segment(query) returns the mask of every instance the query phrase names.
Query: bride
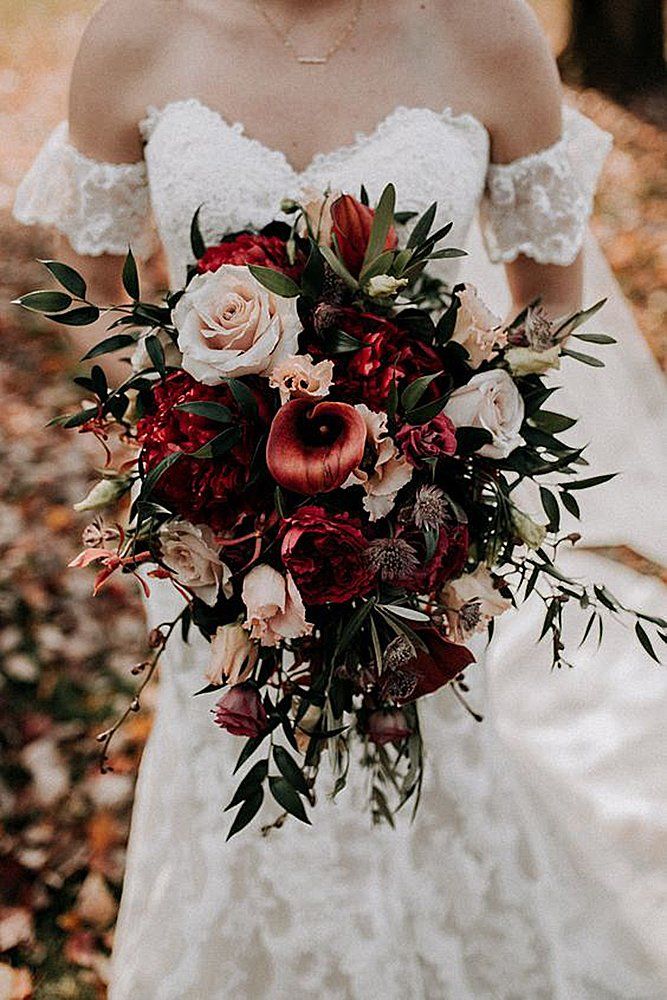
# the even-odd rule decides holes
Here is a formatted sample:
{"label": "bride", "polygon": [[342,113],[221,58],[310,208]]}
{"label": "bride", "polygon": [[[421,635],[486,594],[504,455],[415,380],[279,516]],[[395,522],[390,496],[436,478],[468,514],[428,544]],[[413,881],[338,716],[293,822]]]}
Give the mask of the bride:
{"label": "bride", "polygon": [[[265,837],[254,831],[225,844],[231,767],[239,748],[213,725],[202,699],[193,699],[208,655],[202,638],[174,648],[162,670],[157,719],[142,763],[110,990],[111,1000],[203,1000],[322,997],[340,1000],[656,1000],[667,995],[667,881],[661,864],[665,854],[666,752],[662,728],[667,689],[664,673],[643,663],[630,638],[616,630],[597,654],[586,645],[568,676],[549,674],[547,653],[534,644],[536,619],[529,608],[505,621],[497,641],[470,674],[471,701],[487,718],[478,726],[445,688],[425,703],[427,775],[420,815],[393,831],[369,827],[360,786],[318,806],[313,829],[291,823]],[[69,257],[89,279],[97,299],[119,300],[119,257],[129,245],[144,260],[162,245],[172,286],[182,284],[189,259],[189,223],[199,205],[205,238],[269,222],[283,198],[328,186],[356,193],[364,181],[373,200],[392,179],[402,211],[421,210],[437,199],[441,223],[454,220],[454,242],[471,250],[463,270],[508,311],[539,295],[555,317],[609,293],[606,327],[621,338],[605,378],[568,368],[564,378],[587,435],[598,443],[590,464],[625,472],[624,484],[600,487],[584,517],[587,542],[625,545],[660,560],[661,384],[643,343],[595,245],[584,243],[596,180],[611,140],[604,132],[562,103],[557,73],[532,13],[518,0],[107,0],[90,24],[74,68],[69,121],[55,130],[18,192],[15,213],[25,223],[50,223],[67,239]],[[603,575],[627,602],[659,605],[660,585],[586,552],[574,552],[567,567],[577,574]],[[152,625],[171,617],[173,596],[154,587],[146,612]],[[472,224],[479,208],[487,258]]]}

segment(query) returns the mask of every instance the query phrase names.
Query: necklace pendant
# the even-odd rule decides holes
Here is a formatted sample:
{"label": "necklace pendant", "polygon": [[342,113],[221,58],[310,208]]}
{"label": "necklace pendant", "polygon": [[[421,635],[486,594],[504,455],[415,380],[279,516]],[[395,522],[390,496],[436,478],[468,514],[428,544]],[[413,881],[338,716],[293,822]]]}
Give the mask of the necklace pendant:
{"label": "necklace pendant", "polygon": [[327,58],[323,56],[310,56],[302,55],[298,57],[298,62],[302,64],[317,65],[326,64]]}

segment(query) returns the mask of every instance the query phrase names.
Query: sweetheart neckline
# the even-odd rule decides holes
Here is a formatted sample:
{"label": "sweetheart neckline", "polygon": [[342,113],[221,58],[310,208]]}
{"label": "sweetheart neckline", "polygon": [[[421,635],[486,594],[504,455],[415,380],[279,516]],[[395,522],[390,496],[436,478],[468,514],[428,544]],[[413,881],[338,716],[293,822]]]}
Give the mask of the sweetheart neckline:
{"label": "sweetheart neckline", "polygon": [[486,126],[473,115],[467,112],[455,113],[449,105],[438,111],[425,106],[396,105],[370,131],[357,130],[352,140],[326,152],[316,152],[303,169],[298,169],[283,150],[276,148],[249,134],[243,122],[232,122],[221,113],[196,96],[167,102],[160,106],[152,105],[147,106],[145,116],[138,125],[145,142],[145,148],[149,147],[155,128],[168,112],[190,107],[206,113],[225,128],[243,137],[247,142],[278,160],[292,175],[295,180],[301,181],[319,166],[351,155],[376,139],[385,129],[403,116],[428,113],[451,124],[472,127],[481,132],[489,142],[489,134]]}

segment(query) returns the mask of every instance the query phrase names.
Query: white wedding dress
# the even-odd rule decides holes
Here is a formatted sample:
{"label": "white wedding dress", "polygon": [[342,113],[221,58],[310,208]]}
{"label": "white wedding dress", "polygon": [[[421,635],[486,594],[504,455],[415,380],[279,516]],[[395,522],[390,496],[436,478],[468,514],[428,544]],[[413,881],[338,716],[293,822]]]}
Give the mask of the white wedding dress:
{"label": "white wedding dress", "polygon": [[[332,805],[323,793],[310,829],[292,821],[263,839],[256,826],[225,844],[230,815],[222,812],[236,782],[229,775],[242,743],[215,728],[209,713],[213,698],[191,696],[201,685],[208,645],[196,635],[188,645],[172,645],[162,671],[156,723],[141,765],[124,893],[116,940],[111,1000],[293,1000],[659,1000],[667,995],[667,757],[663,725],[667,704],[667,674],[640,653],[631,633],[613,625],[599,655],[591,645],[576,654],[577,670],[551,674],[547,649],[535,646],[539,610],[527,608],[502,620],[493,648],[470,669],[471,701],[487,718],[477,725],[446,689],[427,699],[422,712],[428,755],[422,807],[413,826],[404,816],[395,831],[370,827],[361,776]],[[270,221],[283,197],[326,185],[356,193],[364,181],[373,200],[390,179],[396,184],[400,210],[421,210],[437,199],[440,224],[454,219],[453,244],[474,249],[461,270],[503,309],[508,299],[500,267],[489,263],[471,226],[480,204],[487,249],[496,263],[523,253],[542,262],[567,264],[584,238],[597,175],[609,145],[607,135],[567,108],[562,142],[510,165],[490,167],[488,133],[473,116],[400,108],[351,145],[318,156],[299,174],[282,154],[247,136],[195,99],[150,110],[144,123],[145,162],[131,166],[94,163],[71,148],[65,123],[53,134],[18,193],[15,212],[24,223],[52,223],[84,254],[123,253],[128,243],[144,258],[154,245],[153,218],[176,285],[182,283],[189,258],[189,224],[199,204],[206,238]],[[563,372],[563,407],[583,412],[583,435],[595,441],[591,467],[625,471],[624,481],[594,490],[586,506],[585,536],[594,544],[627,544],[659,560],[664,554],[664,417],[661,379],[595,246],[587,255],[587,301],[614,296],[600,323],[619,336],[621,347],[604,349],[609,368],[601,374],[569,362]],[[622,598],[657,611],[665,599],[660,584],[583,551],[566,559],[573,573],[604,577]],[[147,609],[152,625],[173,616],[172,593],[155,588]],[[574,648],[584,628],[575,620],[571,637]]]}

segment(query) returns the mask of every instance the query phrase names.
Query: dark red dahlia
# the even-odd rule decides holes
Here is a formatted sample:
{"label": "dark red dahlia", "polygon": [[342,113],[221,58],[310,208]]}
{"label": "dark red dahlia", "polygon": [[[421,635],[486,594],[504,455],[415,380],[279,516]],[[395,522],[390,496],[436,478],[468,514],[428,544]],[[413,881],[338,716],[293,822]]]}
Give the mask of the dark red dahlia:
{"label": "dark red dahlia", "polygon": [[319,506],[301,507],[286,523],[282,543],[282,560],[287,570],[291,573],[306,604],[342,603],[368,593],[374,585],[374,573],[366,557],[368,542],[363,533],[362,522],[346,513],[332,513]]}
{"label": "dark red dahlia", "polygon": [[198,261],[197,268],[199,273],[217,271],[223,264],[265,266],[276,270],[299,282],[305,262],[302,252],[298,252],[293,263],[289,259],[286,242],[279,237],[248,233],[241,233],[216,246],[208,248],[202,258]]}
{"label": "dark red dahlia", "polygon": [[[390,320],[348,307],[343,307],[337,310],[336,327],[362,343],[361,349],[337,357],[335,362],[334,383],[337,397],[355,403],[364,402],[373,410],[378,411],[386,409],[393,381],[399,389],[420,376],[443,370],[443,361],[434,349],[410,333],[401,329]],[[441,393],[434,380],[423,402]]]}
{"label": "dark red dahlia", "polygon": [[[261,436],[270,422],[269,407],[260,390],[260,381],[252,390],[256,400],[258,414],[255,420],[249,419],[240,408],[227,384],[206,387],[184,372],[176,372],[154,387],[149,413],[139,421],[137,428],[142,448],[142,460],[146,470],[150,471],[169,455],[179,451],[191,454],[228,429],[238,429],[238,439],[230,449],[218,457],[206,459],[183,457],[169,467],[157,485],[155,495],[176,512],[194,523],[206,523],[217,532],[231,527],[242,513],[256,510],[258,499],[247,490],[252,460]],[[233,421],[225,425],[178,409],[178,405],[196,402],[214,402],[228,407]]]}

